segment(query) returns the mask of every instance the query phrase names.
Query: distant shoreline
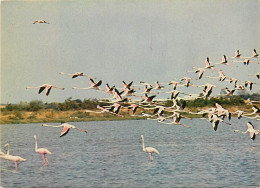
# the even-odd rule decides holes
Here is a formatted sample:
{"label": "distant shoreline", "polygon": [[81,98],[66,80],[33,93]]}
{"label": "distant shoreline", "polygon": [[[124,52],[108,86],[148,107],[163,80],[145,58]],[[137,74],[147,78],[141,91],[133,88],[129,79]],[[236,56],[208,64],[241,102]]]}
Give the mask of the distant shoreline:
{"label": "distant shoreline", "polygon": [[[74,122],[97,121],[106,121],[129,120],[140,120],[148,118],[140,115],[141,113],[140,111],[136,113],[138,116],[131,116],[128,111],[123,111],[119,114],[123,116],[122,117],[107,113],[103,113],[87,112],[84,110],[75,110],[61,111],[50,109],[44,109],[46,110],[41,110],[33,112],[23,111],[7,111],[1,112],[0,124],[20,124],[43,123],[51,123],[70,122]],[[231,112],[235,112],[237,110],[242,110],[246,113],[251,113],[251,106],[244,105],[242,106],[230,106],[226,108]],[[190,118],[199,118],[203,116],[201,115],[191,114],[183,112],[184,116]],[[202,108],[193,108],[186,111],[198,111]]]}

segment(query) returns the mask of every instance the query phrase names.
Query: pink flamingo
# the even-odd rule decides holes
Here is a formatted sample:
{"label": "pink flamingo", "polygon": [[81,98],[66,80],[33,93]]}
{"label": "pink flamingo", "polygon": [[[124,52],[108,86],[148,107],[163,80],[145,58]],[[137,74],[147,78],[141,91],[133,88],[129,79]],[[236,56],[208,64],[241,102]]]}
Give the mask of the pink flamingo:
{"label": "pink flamingo", "polygon": [[143,151],[149,153],[151,163],[153,161],[153,157],[152,154],[154,153],[159,154],[159,151],[152,147],[145,147],[144,144],[144,137],[145,136],[141,135],[142,143]]}
{"label": "pink flamingo", "polygon": [[40,94],[46,87],[46,96],[48,96],[52,88],[54,88],[64,90],[64,88],[61,88],[57,86],[48,84],[42,84],[44,85],[33,87],[26,87],[26,89],[30,89],[39,88],[38,94]]}
{"label": "pink flamingo", "polygon": [[101,80],[97,83],[96,84],[92,78],[90,78],[89,82],[91,86],[87,88],[82,88],[74,87],[71,89],[91,89],[100,90],[99,86],[102,84],[102,80]]}
{"label": "pink flamingo", "polygon": [[258,58],[259,54],[255,51],[257,50],[255,48],[252,53],[254,55],[251,57],[255,58]]}
{"label": "pink flamingo", "polygon": [[36,152],[42,155],[42,159],[44,163],[43,166],[44,166],[48,164],[48,160],[46,156],[46,154],[52,154],[48,149],[44,148],[38,148],[36,135],[34,135],[35,143],[35,152]]}
{"label": "pink flamingo", "polygon": [[64,136],[68,133],[71,128],[76,129],[83,132],[87,133],[87,131],[85,130],[83,130],[73,125],[66,123],[62,123],[61,125],[53,126],[55,125],[42,124],[42,126],[51,127],[63,127],[62,131],[61,132],[60,137]]}
{"label": "pink flamingo", "polygon": [[255,130],[253,124],[250,122],[248,122],[247,125],[248,129],[244,132],[243,132],[239,130],[235,130],[233,131],[245,134],[249,132],[250,136],[251,139],[254,140],[256,135],[260,135],[260,130]]}

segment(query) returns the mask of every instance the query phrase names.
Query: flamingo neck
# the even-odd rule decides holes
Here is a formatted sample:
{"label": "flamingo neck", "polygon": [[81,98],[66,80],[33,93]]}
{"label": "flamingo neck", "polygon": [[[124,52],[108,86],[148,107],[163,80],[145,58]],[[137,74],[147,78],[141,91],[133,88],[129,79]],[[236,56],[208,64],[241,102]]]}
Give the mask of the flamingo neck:
{"label": "flamingo neck", "polygon": [[10,151],[10,147],[8,143],[7,148],[8,146],[7,155],[9,155]]}
{"label": "flamingo neck", "polygon": [[35,139],[35,151],[36,153],[38,149],[36,137]]}
{"label": "flamingo neck", "polygon": [[145,151],[144,140],[144,138],[142,138],[142,143],[143,151]]}

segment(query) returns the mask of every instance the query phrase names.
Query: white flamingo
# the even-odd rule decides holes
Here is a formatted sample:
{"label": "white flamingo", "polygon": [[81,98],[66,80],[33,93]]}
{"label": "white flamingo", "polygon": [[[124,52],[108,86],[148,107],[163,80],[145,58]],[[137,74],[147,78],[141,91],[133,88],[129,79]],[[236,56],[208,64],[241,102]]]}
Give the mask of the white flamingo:
{"label": "white flamingo", "polygon": [[36,20],[32,22],[32,24],[39,23],[40,23],[51,24],[49,23],[44,20]]}
{"label": "white flamingo", "polygon": [[143,151],[149,153],[151,163],[153,161],[153,157],[152,154],[154,153],[159,154],[159,151],[152,147],[146,146],[145,148],[144,141],[144,137],[145,136],[141,135],[142,143]]}
{"label": "white flamingo", "polygon": [[61,88],[57,86],[49,84],[42,84],[44,85],[33,87],[29,87],[31,86],[26,87],[26,89],[32,89],[39,88],[38,94],[40,94],[46,87],[46,96],[48,96],[52,88],[54,88],[64,90],[64,88]]}
{"label": "white flamingo", "polygon": [[72,76],[72,80],[74,78],[80,77],[78,76],[83,76],[88,78],[97,79],[95,77],[89,76],[85,74],[82,72],[76,72],[72,74],[62,72],[58,73],[64,75],[68,75]]}

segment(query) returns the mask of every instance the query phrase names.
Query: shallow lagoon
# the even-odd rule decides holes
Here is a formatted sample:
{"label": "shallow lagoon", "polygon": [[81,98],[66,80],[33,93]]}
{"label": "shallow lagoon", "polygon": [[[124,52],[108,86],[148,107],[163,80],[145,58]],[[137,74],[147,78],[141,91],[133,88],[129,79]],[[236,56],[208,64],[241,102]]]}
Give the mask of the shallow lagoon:
{"label": "shallow lagoon", "polygon": [[[79,122],[71,123],[80,128],[88,130],[88,134],[72,129],[65,137],[59,138],[61,128],[42,127],[41,124],[16,124],[1,125],[1,140],[2,150],[5,143],[10,143],[10,154],[17,155],[27,159],[27,162],[21,163],[18,170],[14,170],[14,163],[8,169],[5,161],[1,159],[1,186],[6,187],[16,186],[20,187],[31,186],[38,187],[42,186],[47,187],[168,187],[232,187],[259,186],[260,170],[260,136],[256,137],[255,141],[250,140],[249,134],[241,134],[233,132],[234,129],[247,130],[246,122],[250,121],[259,129],[259,122],[254,120],[231,118],[231,126],[221,123],[216,133],[209,122],[199,119],[183,120],[184,123],[193,126],[189,128],[176,125],[166,125],[151,120],[109,121]],[[33,135],[37,135],[38,147],[45,147],[53,153],[48,156],[49,164],[45,167],[41,167],[43,163],[40,155],[34,151],[34,140]],[[150,163],[148,154],[143,152],[140,137],[143,133],[145,140],[145,145],[154,147],[159,150],[160,155],[154,155],[154,161]]]}

